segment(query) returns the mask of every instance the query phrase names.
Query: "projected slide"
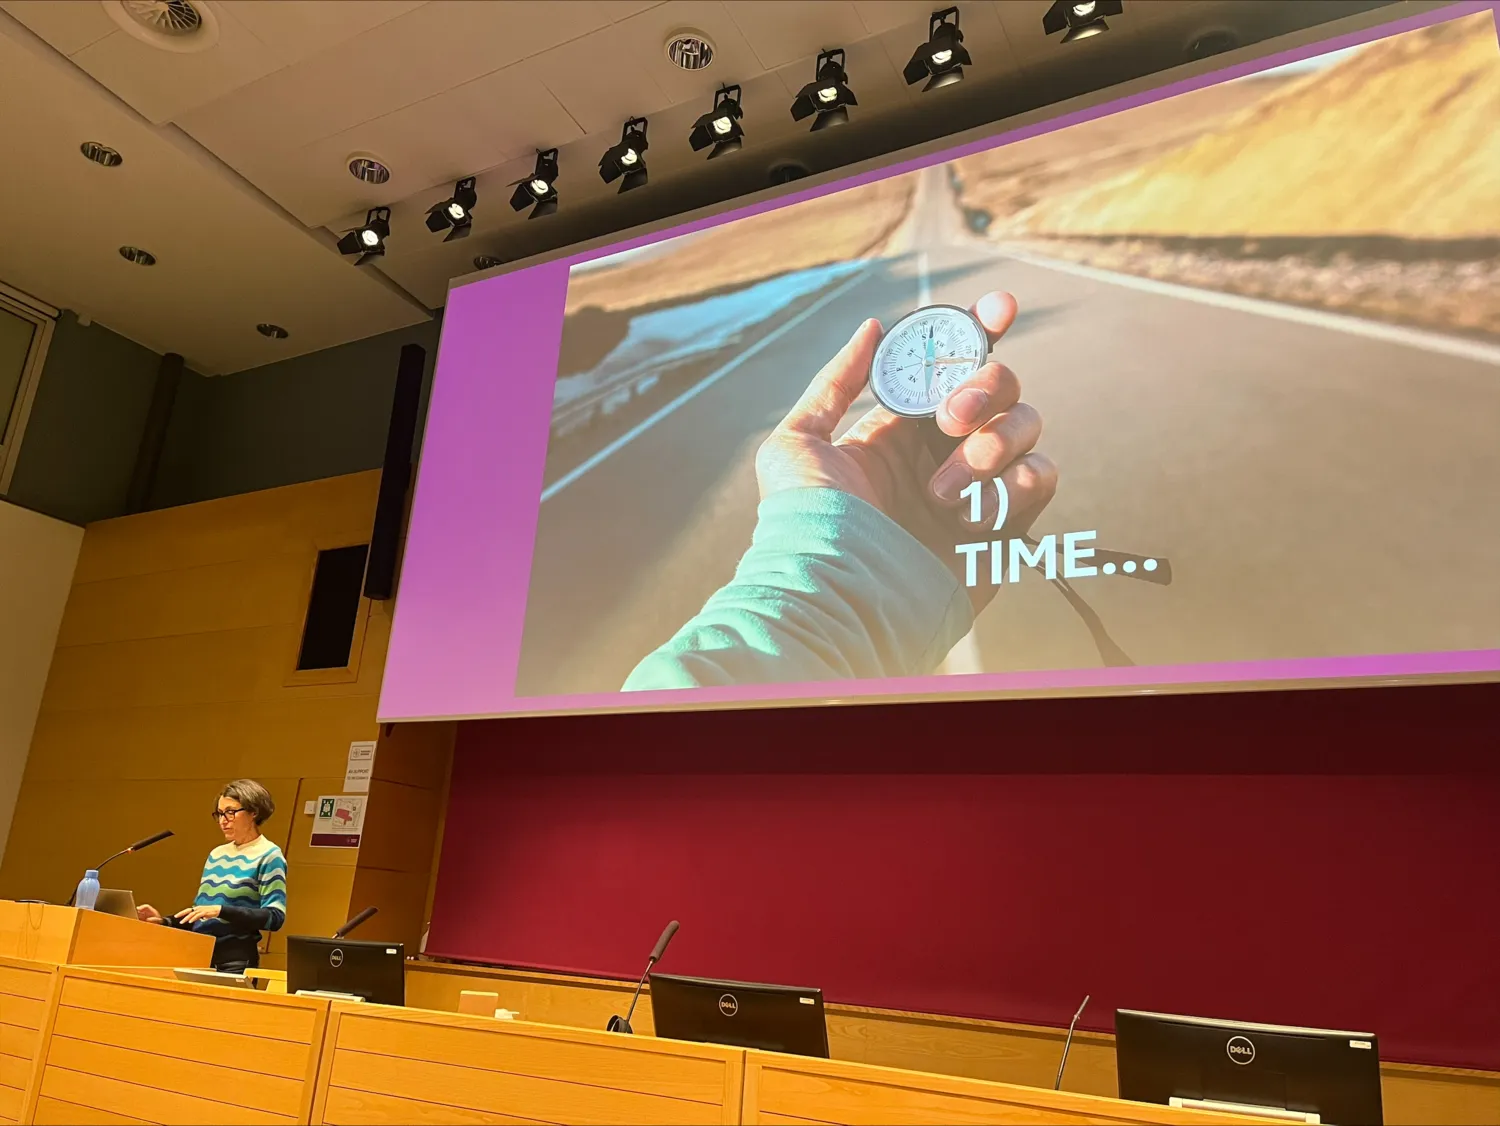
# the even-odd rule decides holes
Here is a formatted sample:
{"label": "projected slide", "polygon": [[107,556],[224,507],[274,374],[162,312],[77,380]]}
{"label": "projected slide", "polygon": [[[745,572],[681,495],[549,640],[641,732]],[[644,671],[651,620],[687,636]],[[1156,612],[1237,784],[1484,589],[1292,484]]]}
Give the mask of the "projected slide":
{"label": "projected slide", "polygon": [[[1500,105],[1500,51],[1490,11],[1424,15],[1320,53],[985,142],[930,160],[454,290],[450,300],[381,709],[382,718],[881,698],[1490,675],[1500,668]],[[507,370],[492,364],[522,327],[529,340]]]}

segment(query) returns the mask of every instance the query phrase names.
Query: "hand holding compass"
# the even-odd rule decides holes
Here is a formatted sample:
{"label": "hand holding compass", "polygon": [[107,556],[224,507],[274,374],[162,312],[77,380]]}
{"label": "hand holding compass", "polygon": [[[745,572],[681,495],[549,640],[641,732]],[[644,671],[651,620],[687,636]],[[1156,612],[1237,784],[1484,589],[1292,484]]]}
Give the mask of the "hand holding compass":
{"label": "hand holding compass", "polygon": [[[969,507],[959,495],[972,481],[1003,477],[1011,505],[1006,527],[1015,535],[1029,528],[1056,491],[1057,472],[1051,461],[1033,449],[1042,429],[1039,413],[1020,401],[1020,382],[1006,366],[986,361],[991,341],[999,339],[1015,320],[1017,303],[1008,293],[986,293],[970,311],[937,305],[908,314],[884,335],[878,322],[866,321],[833,359],[814,377],[802,397],[762,445],[755,460],[762,497],[790,488],[831,487],[861,498],[896,520],[952,568],[954,542],[994,518],[997,510],[992,490],[978,524],[969,523]],[[940,465],[927,450],[917,419],[927,418],[957,445]],[[882,404],[869,411],[835,441],[834,436],[846,413],[868,383]],[[993,596],[993,587],[971,588],[976,611]]]}

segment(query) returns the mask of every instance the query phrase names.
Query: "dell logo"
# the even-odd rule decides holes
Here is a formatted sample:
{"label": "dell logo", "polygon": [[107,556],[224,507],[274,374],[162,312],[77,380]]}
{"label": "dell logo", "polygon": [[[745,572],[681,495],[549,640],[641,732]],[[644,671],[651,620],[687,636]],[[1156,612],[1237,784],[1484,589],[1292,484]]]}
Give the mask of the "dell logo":
{"label": "dell logo", "polygon": [[718,1001],[718,1007],[721,1014],[727,1017],[732,1017],[736,1015],[738,1011],[738,1002],[731,994],[723,994]]}
{"label": "dell logo", "polygon": [[1228,1040],[1226,1046],[1226,1052],[1231,1061],[1240,1065],[1250,1064],[1255,1058],[1255,1046],[1245,1036],[1237,1035]]}
{"label": "dell logo", "polygon": [[330,965],[334,968],[338,968],[343,964],[344,958],[344,952],[339,948],[334,948],[329,955],[329,959]]}

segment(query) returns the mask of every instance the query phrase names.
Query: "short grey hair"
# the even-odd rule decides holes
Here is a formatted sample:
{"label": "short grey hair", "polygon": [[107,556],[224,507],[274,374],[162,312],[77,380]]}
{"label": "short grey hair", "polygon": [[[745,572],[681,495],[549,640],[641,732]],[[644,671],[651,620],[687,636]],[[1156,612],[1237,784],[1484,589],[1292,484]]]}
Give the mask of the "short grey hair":
{"label": "short grey hair", "polygon": [[220,797],[229,797],[251,813],[256,825],[261,825],[273,815],[276,807],[273,797],[263,785],[253,779],[238,779],[227,784],[221,792]]}

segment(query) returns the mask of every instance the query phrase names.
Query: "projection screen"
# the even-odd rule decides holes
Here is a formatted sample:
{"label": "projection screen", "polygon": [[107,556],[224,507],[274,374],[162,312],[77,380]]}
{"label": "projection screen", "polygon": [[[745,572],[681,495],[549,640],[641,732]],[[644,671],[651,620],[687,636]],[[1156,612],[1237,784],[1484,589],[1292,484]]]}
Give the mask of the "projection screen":
{"label": "projection screen", "polygon": [[379,711],[382,720],[644,709],[1493,678],[1500,665],[1500,79],[1494,11],[1464,4],[550,261],[457,285],[449,293]]}

